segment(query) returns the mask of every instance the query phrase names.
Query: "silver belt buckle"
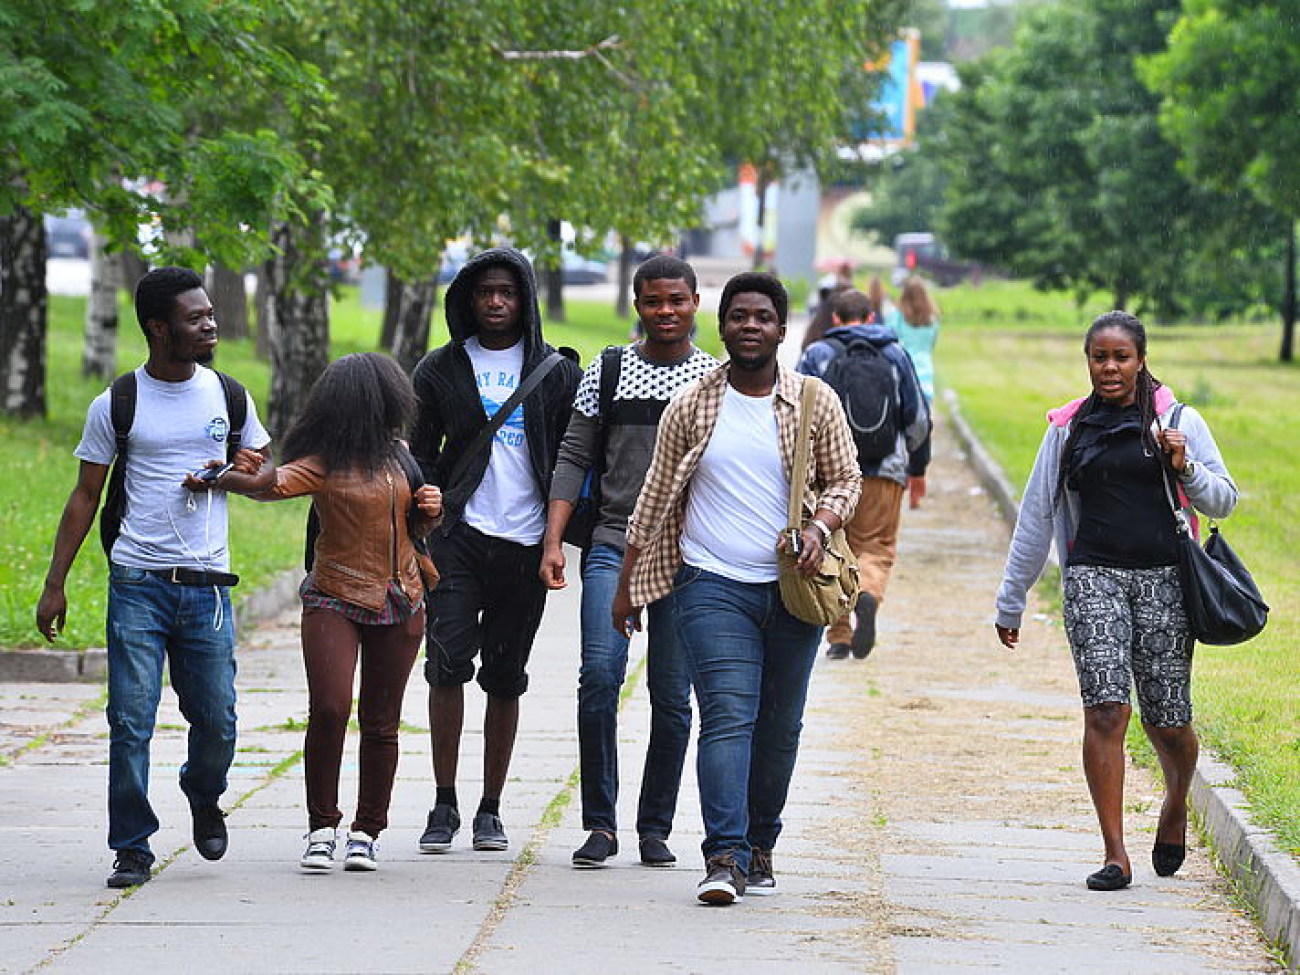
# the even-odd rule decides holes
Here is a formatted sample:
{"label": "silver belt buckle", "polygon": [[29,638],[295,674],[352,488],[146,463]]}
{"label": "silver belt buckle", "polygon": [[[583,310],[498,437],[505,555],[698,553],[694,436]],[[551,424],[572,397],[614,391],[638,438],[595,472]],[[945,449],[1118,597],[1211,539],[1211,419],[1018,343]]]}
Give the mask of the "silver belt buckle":
{"label": "silver belt buckle", "polygon": [[178,585],[182,584],[177,574],[182,570],[178,567],[173,567],[170,574],[169,579],[172,583]]}

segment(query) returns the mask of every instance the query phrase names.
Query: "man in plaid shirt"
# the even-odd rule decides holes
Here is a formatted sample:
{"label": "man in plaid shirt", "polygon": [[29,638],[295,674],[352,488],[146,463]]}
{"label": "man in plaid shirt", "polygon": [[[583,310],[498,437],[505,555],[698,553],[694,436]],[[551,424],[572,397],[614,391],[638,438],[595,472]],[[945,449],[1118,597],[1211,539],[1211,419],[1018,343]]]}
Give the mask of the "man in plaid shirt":
{"label": "man in plaid shirt", "polygon": [[[700,901],[728,905],[746,892],[771,893],[775,888],[771,855],[795,762],[808,682],[822,629],[794,618],[781,604],[776,551],[782,547],[804,379],[778,365],[775,352],[785,335],[789,299],[778,278],[749,272],[732,278],[724,289],[719,310],[721,337],[731,359],[680,393],[664,412],[649,473],[628,526],[626,553],[612,610],[614,627],[627,635],[641,627],[641,608],[672,591],[675,617],[702,716],[696,768],[705,830],[706,876],[697,889]],[[815,400],[803,524],[797,551],[799,571],[811,574],[820,566],[825,541],[851,514],[861,491],[856,452],[838,397],[824,385]]]}

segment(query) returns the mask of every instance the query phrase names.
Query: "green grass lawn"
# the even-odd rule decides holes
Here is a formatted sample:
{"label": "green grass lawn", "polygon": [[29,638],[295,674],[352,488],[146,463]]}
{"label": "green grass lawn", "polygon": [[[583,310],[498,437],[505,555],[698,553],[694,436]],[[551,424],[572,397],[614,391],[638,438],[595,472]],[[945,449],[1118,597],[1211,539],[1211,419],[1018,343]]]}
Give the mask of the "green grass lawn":
{"label": "green grass lawn", "polygon": [[[77,476],[78,463],[71,453],[80,437],[87,405],[107,384],[80,378],[84,299],[52,297],[50,307],[47,383],[49,414],[46,420],[23,422],[0,416],[0,585],[0,648],[45,645],[34,629],[34,615],[60,514]],[[233,496],[230,503],[232,566],[243,578],[234,600],[287,568],[301,565],[306,501],[262,504]],[[96,524],[84,544],[67,582],[68,614],[66,630],[55,646],[71,649],[102,645],[106,600],[106,561],[100,548]],[[545,327],[549,342],[578,348],[585,364],[606,345],[627,342],[631,323],[619,320],[607,304],[569,302],[569,322]],[[374,349],[380,332],[381,312],[361,307],[355,288],[345,288],[331,309],[331,356]],[[270,376],[269,364],[256,358],[253,339],[222,342],[216,365],[247,384],[264,416]],[[146,357],[145,342],[125,299],[122,305],[118,357],[119,372],[135,366]],[[432,346],[448,339],[441,310],[436,312]],[[716,332],[706,329],[705,339],[716,339]]]}
{"label": "green grass lawn", "polygon": [[[1300,366],[1279,364],[1280,324],[1230,324],[1218,326],[1148,325],[1148,365],[1154,375],[1205,416],[1241,493],[1239,506],[1223,526],[1234,547],[1251,568],[1272,608],[1269,626],[1261,636],[1241,647],[1197,647],[1194,688],[1197,723],[1203,739],[1239,771],[1241,783],[1260,817],[1277,829],[1287,849],[1300,856],[1300,604],[1295,552],[1300,548],[1300,456],[1291,444],[1300,402]],[[1023,486],[1045,428],[1045,410],[1090,391],[1081,344],[1088,323],[1107,306],[1042,294],[1014,281],[941,291],[942,327],[936,355],[937,383],[958,393],[961,410],[1016,486]]]}

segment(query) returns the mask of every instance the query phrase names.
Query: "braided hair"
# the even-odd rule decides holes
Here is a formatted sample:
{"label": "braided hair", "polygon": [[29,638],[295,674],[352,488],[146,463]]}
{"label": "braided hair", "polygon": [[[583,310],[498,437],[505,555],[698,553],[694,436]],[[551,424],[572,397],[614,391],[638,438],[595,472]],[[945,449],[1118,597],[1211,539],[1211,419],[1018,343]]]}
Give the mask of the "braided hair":
{"label": "braided hair", "polygon": [[[1148,456],[1162,457],[1162,453],[1150,429],[1157,420],[1155,404],[1155,391],[1163,385],[1149,370],[1145,362],[1147,345],[1145,328],[1137,317],[1122,311],[1111,311],[1098,316],[1090,325],[1083,344],[1085,355],[1089,354],[1093,339],[1100,332],[1113,329],[1124,332],[1132,341],[1140,357],[1144,360],[1136,378],[1136,404],[1139,410],[1142,445]],[[1070,459],[1082,428],[1080,421],[1100,408],[1103,402],[1094,390],[1083,402],[1070,422],[1070,430],[1061,454],[1055,495],[1058,500],[1063,493],[1070,470]]]}

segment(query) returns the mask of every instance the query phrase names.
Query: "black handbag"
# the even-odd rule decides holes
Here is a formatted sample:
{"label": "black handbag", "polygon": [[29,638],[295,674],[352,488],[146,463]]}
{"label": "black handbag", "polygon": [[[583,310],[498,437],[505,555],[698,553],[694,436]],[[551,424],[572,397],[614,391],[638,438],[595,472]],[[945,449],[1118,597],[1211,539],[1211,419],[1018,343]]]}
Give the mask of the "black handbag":
{"label": "black handbag", "polygon": [[[1235,645],[1251,639],[1265,628],[1269,609],[1251,575],[1212,521],[1209,525],[1209,536],[1203,548],[1192,535],[1188,514],[1176,501],[1170,482],[1171,474],[1165,469],[1163,483],[1175,522],[1179,572],[1185,609],[1191,634],[1197,642],[1209,645]],[[1177,427],[1179,408],[1172,419],[1171,427]]]}

